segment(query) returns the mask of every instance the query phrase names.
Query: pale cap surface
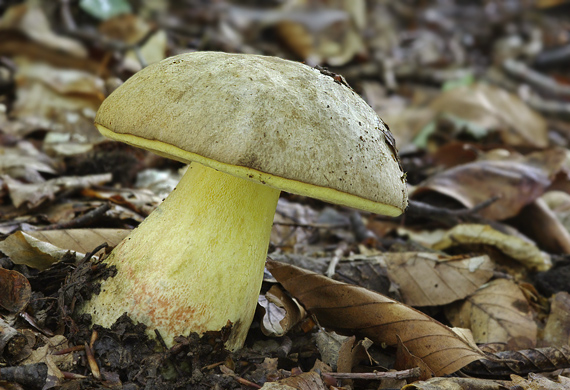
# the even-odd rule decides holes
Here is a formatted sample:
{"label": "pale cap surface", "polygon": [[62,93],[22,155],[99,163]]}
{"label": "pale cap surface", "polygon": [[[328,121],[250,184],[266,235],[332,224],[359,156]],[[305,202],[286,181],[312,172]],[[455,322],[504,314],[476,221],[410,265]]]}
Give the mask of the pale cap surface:
{"label": "pale cap surface", "polygon": [[236,176],[258,181],[278,189],[373,212],[390,215],[399,215],[407,207],[407,192],[404,178],[393,147],[386,142],[388,130],[371,107],[353,90],[318,70],[303,64],[273,57],[215,52],[196,52],[171,57],[150,66],[134,75],[104,101],[97,114],[95,124],[105,136],[151,150],[162,155],[185,162],[195,161]]}

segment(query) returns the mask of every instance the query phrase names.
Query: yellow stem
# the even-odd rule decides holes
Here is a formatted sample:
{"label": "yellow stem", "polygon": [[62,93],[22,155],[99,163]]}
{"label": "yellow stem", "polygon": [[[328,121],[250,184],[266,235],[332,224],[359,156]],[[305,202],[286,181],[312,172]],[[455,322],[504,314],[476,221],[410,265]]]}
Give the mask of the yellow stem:
{"label": "yellow stem", "polygon": [[126,311],[133,320],[146,324],[148,333],[154,336],[154,329],[158,329],[168,345],[172,345],[175,336],[221,329],[229,319],[233,324],[232,334],[226,346],[232,350],[242,346],[254,313],[260,288],[274,214],[280,191],[254,182],[237,178],[193,162],[176,188],[162,204],[136,229],[114,249],[106,262],[117,267],[118,275],[103,282],[101,294],[90,301],[83,310],[92,315],[93,322],[108,327]]}

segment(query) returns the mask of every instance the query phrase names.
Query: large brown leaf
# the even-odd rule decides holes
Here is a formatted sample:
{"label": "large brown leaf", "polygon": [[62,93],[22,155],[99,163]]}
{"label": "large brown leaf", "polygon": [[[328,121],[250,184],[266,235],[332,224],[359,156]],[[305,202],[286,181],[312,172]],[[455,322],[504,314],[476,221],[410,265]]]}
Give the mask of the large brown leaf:
{"label": "large brown leaf", "polygon": [[31,297],[31,287],[26,277],[16,271],[0,268],[0,307],[14,313],[17,313],[23,310],[29,302]]}
{"label": "large brown leaf", "polygon": [[475,293],[464,301],[452,304],[446,311],[447,317],[454,326],[471,329],[476,343],[504,343],[511,350],[532,348],[536,346],[537,336],[537,326],[533,318],[532,310],[523,293],[515,282],[505,279],[496,279],[482,287]]}
{"label": "large brown leaf", "polygon": [[444,305],[463,298],[474,292],[478,287],[490,279],[493,275],[493,264],[487,255],[475,256],[443,256],[435,253],[421,252],[402,252],[400,253],[386,253],[383,257],[387,267],[389,277],[394,282],[399,285],[403,300],[407,304],[413,306],[431,306]]}
{"label": "large brown leaf", "polygon": [[482,159],[465,164],[459,165],[432,176],[416,187],[410,197],[421,198],[430,192],[434,192],[445,195],[454,199],[466,207],[470,208],[495,196],[501,196],[498,200],[479,212],[483,217],[493,220],[502,220],[517,215],[522,208],[535,200],[542,195],[551,183],[554,176],[560,169],[566,157],[566,151],[560,148],[532,153],[523,157],[514,153],[503,156],[498,152],[490,152]]}
{"label": "large brown leaf", "polygon": [[268,259],[267,267],[275,278],[297,299],[304,305],[306,309],[316,315],[321,325],[351,334],[358,333],[378,343],[385,343],[392,346],[397,345],[399,337],[410,353],[422,359],[436,375],[445,375],[455,372],[470,362],[483,358],[483,353],[471,346],[449,328],[417,310],[379,294],[358,286],[345,284],[300,268]]}

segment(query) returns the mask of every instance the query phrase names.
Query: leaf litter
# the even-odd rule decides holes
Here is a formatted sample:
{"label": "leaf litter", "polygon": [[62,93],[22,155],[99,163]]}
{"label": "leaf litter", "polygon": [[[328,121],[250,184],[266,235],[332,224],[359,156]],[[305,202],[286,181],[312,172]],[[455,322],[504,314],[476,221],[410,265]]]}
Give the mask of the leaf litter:
{"label": "leaf litter", "polygon": [[[566,44],[564,2],[513,3],[508,7],[499,2],[469,8],[459,2],[424,4],[373,2],[344,4],[333,0],[313,4],[303,1],[273,2],[260,9],[222,1],[222,7],[205,4],[127,7],[127,14],[106,16],[95,9],[64,1],[50,9],[31,2],[0,4],[0,252],[0,387],[16,382],[27,388],[305,388],[310,389],[454,386],[553,388],[568,381],[558,373],[535,375],[568,367],[568,263],[568,148],[570,141],[566,85],[569,80],[559,67],[567,58],[552,54]],[[256,53],[300,60],[343,76],[391,126],[414,200],[405,216],[391,220],[289,194],[281,196],[271,237],[270,258],[302,267],[271,261],[260,297],[260,309],[243,350],[232,354],[222,348],[227,331],[181,337],[170,350],[161,344],[159,335],[152,339],[125,315],[110,329],[92,326],[87,315],[78,316],[74,309],[98,289],[98,280],[114,275],[103,260],[110,247],[93,251],[105,242],[112,247],[155,208],[178,182],[180,165],[132,148],[102,140],[91,122],[100,103],[117,85],[147,64],[188,49]],[[436,378],[461,370],[476,378]]]}

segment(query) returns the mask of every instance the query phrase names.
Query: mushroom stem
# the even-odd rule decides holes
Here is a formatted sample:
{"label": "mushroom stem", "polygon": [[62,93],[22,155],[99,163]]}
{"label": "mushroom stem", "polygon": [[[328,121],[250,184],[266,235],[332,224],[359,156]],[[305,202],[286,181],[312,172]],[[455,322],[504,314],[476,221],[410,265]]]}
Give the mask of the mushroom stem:
{"label": "mushroom stem", "polygon": [[147,324],[147,332],[152,335],[158,329],[168,346],[172,346],[175,336],[221,329],[229,321],[233,322],[232,333],[225,347],[232,350],[240,348],[243,344],[257,304],[273,219],[280,191],[254,182],[234,177],[197,163],[192,163],[176,188],[168,197],[146,220],[115,248],[106,262],[117,267],[117,275],[103,282],[100,294],[87,303],[83,310],[91,315],[94,323],[109,327],[126,311],[132,320]]}

